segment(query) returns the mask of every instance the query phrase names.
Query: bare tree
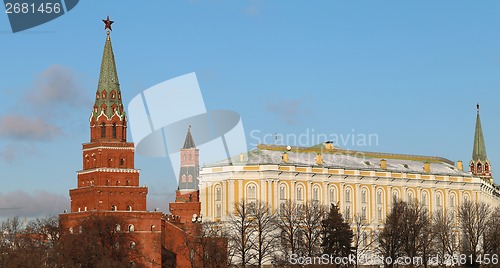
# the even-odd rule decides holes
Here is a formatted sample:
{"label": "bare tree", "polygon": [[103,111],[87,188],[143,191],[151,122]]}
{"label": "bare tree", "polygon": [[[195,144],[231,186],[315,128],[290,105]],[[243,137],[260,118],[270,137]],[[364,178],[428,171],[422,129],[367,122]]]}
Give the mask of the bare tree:
{"label": "bare tree", "polygon": [[488,219],[492,210],[489,205],[483,202],[474,202],[467,200],[462,203],[459,209],[459,213],[461,229],[463,236],[463,249],[465,254],[472,257],[467,259],[473,260],[469,264],[473,267],[479,267],[480,264],[475,260],[482,252],[481,246],[485,237],[486,232],[488,225]]}
{"label": "bare tree", "polygon": [[249,264],[253,258],[252,251],[254,245],[254,241],[253,239],[255,230],[252,225],[253,223],[253,213],[254,203],[248,203],[243,200],[235,204],[235,211],[234,215],[231,215],[228,224],[230,238],[229,242],[231,251],[230,254],[234,255],[240,266],[244,267]]}
{"label": "bare tree", "polygon": [[369,223],[362,215],[358,213],[354,219],[354,223],[355,229],[353,233],[354,234],[353,239],[353,249],[356,261],[355,267],[358,267],[358,262],[359,256],[367,252],[371,248],[372,242],[368,240],[370,233],[368,229]]}
{"label": "bare tree", "polygon": [[223,224],[212,222],[206,222],[202,223],[189,224],[189,231],[184,228],[183,237],[185,251],[191,255],[190,257],[191,267],[215,268],[228,266],[227,244],[228,236]]}
{"label": "bare tree", "polygon": [[446,256],[451,256],[459,251],[458,237],[458,233],[455,228],[457,223],[455,219],[454,211],[450,210],[445,211],[441,210],[434,211],[433,217],[432,232],[434,236],[434,244],[436,251],[438,264],[445,268],[446,264],[444,263]]}
{"label": "bare tree", "polygon": [[402,245],[401,249],[403,254],[411,260],[409,267],[413,267],[421,265],[426,265],[429,253],[429,245],[431,238],[429,235],[430,219],[426,208],[422,206],[417,202],[412,202],[408,203],[402,202],[403,210],[401,225],[399,227],[400,234],[398,235],[401,239]]}
{"label": "bare tree", "polygon": [[55,258],[57,254],[55,247],[59,237],[59,225],[56,217],[51,217],[39,219],[35,219],[28,221],[22,221],[17,217],[5,221],[1,223],[2,229],[0,233],[0,267],[51,267],[55,265]]}
{"label": "bare tree", "polygon": [[[500,207],[496,207],[493,211],[488,221],[487,228],[485,232],[484,247],[484,251],[485,255],[490,254],[489,256],[493,256],[493,254],[498,254],[500,251],[500,240],[498,239],[500,236]],[[495,267],[496,265],[492,263],[489,267]]]}
{"label": "bare tree", "polygon": [[253,213],[252,228],[254,229],[253,233],[255,237],[254,236],[253,242],[254,247],[256,264],[259,268],[265,263],[273,259],[273,256],[275,252],[276,243],[278,238],[276,234],[277,219],[276,215],[272,212],[270,207],[266,202],[256,201]]}
{"label": "bare tree", "polygon": [[60,257],[58,261],[61,267],[80,267],[84,268],[89,267],[125,267],[130,265],[130,262],[134,262],[137,267],[141,262],[138,248],[135,243],[133,235],[127,232],[123,232],[118,226],[124,226],[124,223],[118,218],[107,216],[91,216],[81,221],[75,233],[66,234],[61,237],[57,246],[57,249]]}
{"label": "bare tree", "polygon": [[322,221],[326,215],[326,209],[319,202],[311,200],[303,208],[302,218],[300,222],[301,228],[303,230],[304,242],[304,249],[307,256],[311,257],[315,256],[321,252],[321,226]]}
{"label": "bare tree", "polygon": [[290,255],[294,254],[298,254],[301,249],[301,243],[303,238],[302,229],[301,231],[300,221],[302,217],[302,211],[297,203],[287,200],[280,208],[278,223],[278,229],[280,233],[280,241],[282,256],[275,261],[278,263],[284,259],[287,259]]}

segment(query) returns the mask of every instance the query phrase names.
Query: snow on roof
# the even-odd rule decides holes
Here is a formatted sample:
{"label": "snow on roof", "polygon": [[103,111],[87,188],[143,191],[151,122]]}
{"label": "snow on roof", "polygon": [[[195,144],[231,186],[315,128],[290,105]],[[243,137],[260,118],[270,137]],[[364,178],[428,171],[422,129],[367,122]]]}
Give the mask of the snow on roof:
{"label": "snow on roof", "polygon": [[[211,167],[233,165],[260,165],[264,164],[306,166],[313,166],[331,168],[384,171],[410,173],[424,173],[424,163],[430,163],[430,171],[428,174],[438,175],[459,176],[471,176],[470,172],[461,171],[453,165],[453,162],[447,159],[438,157],[381,153],[352,151],[337,149],[328,150],[318,147],[295,147],[290,150],[283,146],[263,145],[259,145],[258,148],[243,154],[243,162],[238,155],[206,166]],[[316,164],[316,157],[321,152],[323,164],[321,165]],[[288,153],[288,160],[285,164],[282,159],[284,153]],[[386,168],[382,169],[380,165],[381,160],[386,160]]]}

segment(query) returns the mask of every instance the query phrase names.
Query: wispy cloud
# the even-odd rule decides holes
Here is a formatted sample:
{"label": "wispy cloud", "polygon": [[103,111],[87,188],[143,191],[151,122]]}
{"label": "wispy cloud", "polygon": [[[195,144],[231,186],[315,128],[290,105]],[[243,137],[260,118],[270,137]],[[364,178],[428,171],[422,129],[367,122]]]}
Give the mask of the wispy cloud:
{"label": "wispy cloud", "polygon": [[277,115],[288,125],[294,125],[300,122],[300,118],[305,111],[303,110],[302,105],[302,100],[285,100],[278,102],[268,104],[267,109],[268,111]]}
{"label": "wispy cloud", "polygon": [[[52,141],[56,137],[66,134],[65,132],[80,132],[82,127],[71,120],[86,108],[90,109],[91,105],[91,96],[84,95],[80,80],[77,73],[67,67],[59,65],[51,65],[37,75],[33,82],[33,84],[22,97],[12,103],[13,107],[7,110],[14,111],[8,114],[0,115],[0,140],[6,140],[4,147],[0,149],[0,159],[10,162],[14,161],[18,157],[24,155],[32,150],[36,150],[36,142]],[[29,145],[28,147],[24,146],[24,150],[18,150],[12,149],[22,142]]]}
{"label": "wispy cloud", "polygon": [[17,216],[24,217],[40,217],[52,215],[57,215],[63,212],[65,209],[69,209],[70,200],[67,196],[42,191],[31,193],[23,191],[13,191],[15,192],[4,193],[0,193],[0,218],[5,218]]}
{"label": "wispy cloud", "polygon": [[27,93],[26,98],[27,102],[39,108],[51,110],[60,108],[62,106],[81,106],[86,105],[85,98],[82,98],[82,90],[76,78],[76,74],[69,68],[59,65],[51,65],[37,77],[33,88]]}
{"label": "wispy cloud", "polygon": [[61,135],[61,130],[56,126],[49,124],[45,119],[39,118],[35,118],[19,115],[8,115],[0,118],[0,138],[6,138],[14,140],[37,141],[46,141],[51,140],[55,137]]}

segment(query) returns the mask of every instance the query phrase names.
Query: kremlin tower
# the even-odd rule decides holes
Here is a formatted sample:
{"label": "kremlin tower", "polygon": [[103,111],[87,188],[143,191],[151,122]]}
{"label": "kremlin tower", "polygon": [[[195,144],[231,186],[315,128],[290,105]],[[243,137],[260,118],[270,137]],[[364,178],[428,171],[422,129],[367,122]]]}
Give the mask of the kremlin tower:
{"label": "kremlin tower", "polygon": [[108,30],[103,54],[97,90],[95,94],[95,102],[90,115],[90,142],[84,144],[82,149],[83,167],[77,174],[77,187],[70,190],[71,204],[71,212],[60,215],[61,226],[64,233],[72,233],[81,230],[81,221],[92,216],[99,217],[112,217],[123,222],[125,226],[117,226],[117,231],[130,233],[132,238],[131,244],[141,251],[138,259],[131,260],[131,264],[140,263],[146,267],[160,267],[161,263],[162,233],[162,212],[146,212],[146,202],[148,187],[140,187],[139,170],[134,168],[134,144],[127,141],[127,118],[123,104],[110,35],[112,21],[108,18],[104,22]]}
{"label": "kremlin tower", "polygon": [[183,148],[180,150],[181,160],[178,184],[178,189],[176,192],[176,197],[175,202],[169,204],[171,214],[179,216],[182,223],[190,222],[194,220],[201,220],[200,210],[201,212],[201,204],[199,200],[198,175],[199,177],[199,151],[196,147],[194,140],[191,133],[191,126],[189,126],[186,136]]}
{"label": "kremlin tower", "polygon": [[485,143],[483,135],[480,117],[480,107],[477,103],[477,113],[475,130],[474,143],[472,158],[469,165],[471,173],[475,176],[477,176],[489,182],[493,182],[491,171],[491,166],[490,162],[487,157]]}

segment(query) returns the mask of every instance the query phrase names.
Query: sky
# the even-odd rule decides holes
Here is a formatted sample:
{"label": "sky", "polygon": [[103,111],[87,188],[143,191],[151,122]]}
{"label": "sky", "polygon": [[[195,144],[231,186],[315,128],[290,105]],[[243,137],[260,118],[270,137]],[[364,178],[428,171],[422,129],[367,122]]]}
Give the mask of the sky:
{"label": "sky", "polygon": [[[500,176],[500,127],[497,118],[500,112],[500,1],[481,1],[301,1],[217,0],[159,1],[80,1],[76,7],[61,17],[29,30],[12,33],[6,13],[0,16],[0,128],[0,209],[0,217],[56,215],[69,207],[69,189],[76,187],[76,172],[82,168],[81,144],[89,141],[89,118],[96,89],[106,35],[102,21],[109,15],[114,22],[111,35],[124,104],[152,85],[195,71],[208,110],[224,109],[238,112],[242,119],[249,149],[260,143],[280,143],[307,146],[322,142],[323,137],[336,140],[339,147],[358,150],[439,156],[467,164],[471,159],[476,113],[476,103],[480,103],[483,132],[494,175]],[[177,185],[168,159],[136,156],[135,167],[141,169],[141,183],[149,186],[148,209],[157,207],[166,212]],[[362,142],[368,135],[375,135],[378,139]]]}

